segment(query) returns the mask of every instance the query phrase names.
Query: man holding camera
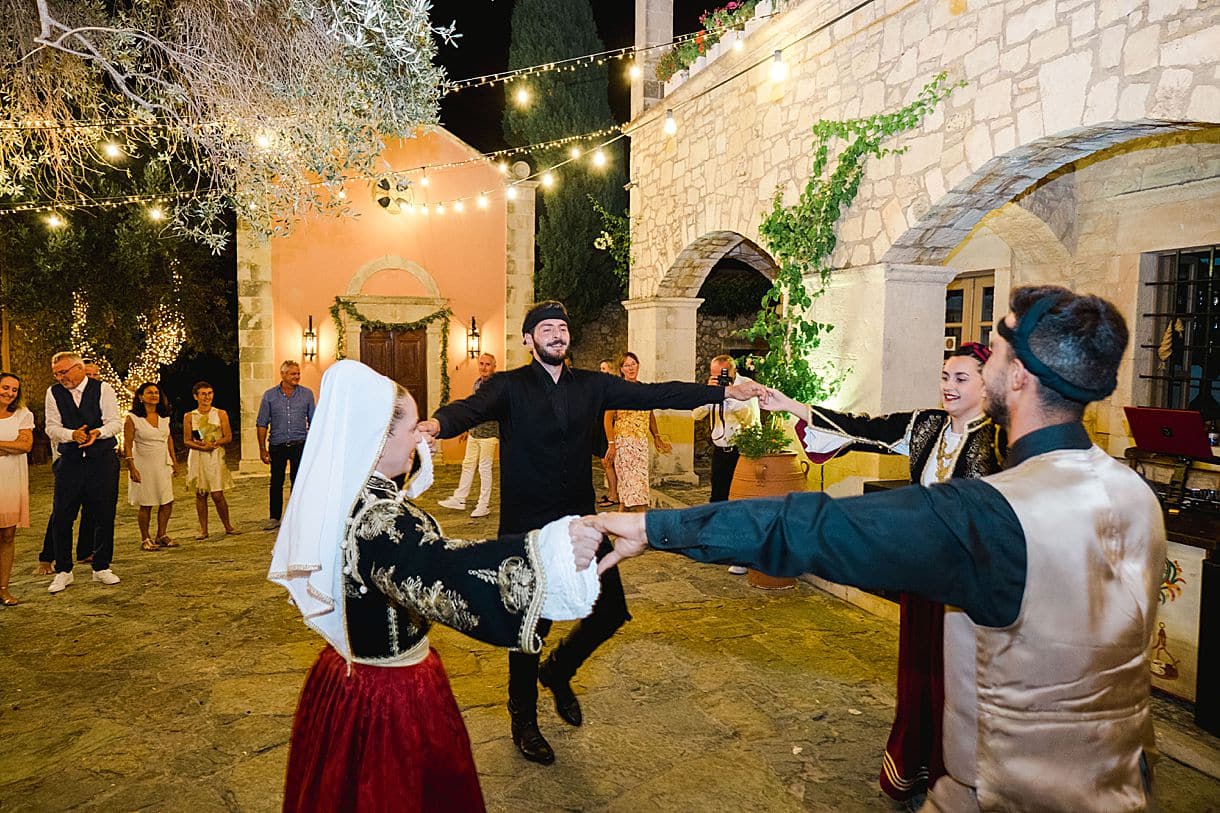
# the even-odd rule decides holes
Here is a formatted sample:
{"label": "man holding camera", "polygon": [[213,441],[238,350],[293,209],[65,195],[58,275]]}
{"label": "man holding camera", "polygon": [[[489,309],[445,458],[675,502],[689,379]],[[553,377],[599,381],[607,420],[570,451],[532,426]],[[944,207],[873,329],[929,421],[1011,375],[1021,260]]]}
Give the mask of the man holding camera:
{"label": "man holding camera", "polygon": [[[723,403],[701,406],[692,411],[696,420],[709,416],[712,445],[710,503],[727,501],[739,454],[734,444],[735,435],[742,428],[760,422],[760,411],[757,397],[742,401],[727,396]],[[737,373],[735,361],[730,355],[720,355],[713,358],[710,363],[709,385],[728,386],[734,384],[753,383],[750,379]],[[747,568],[734,564],[728,571],[734,575],[744,575]]]}

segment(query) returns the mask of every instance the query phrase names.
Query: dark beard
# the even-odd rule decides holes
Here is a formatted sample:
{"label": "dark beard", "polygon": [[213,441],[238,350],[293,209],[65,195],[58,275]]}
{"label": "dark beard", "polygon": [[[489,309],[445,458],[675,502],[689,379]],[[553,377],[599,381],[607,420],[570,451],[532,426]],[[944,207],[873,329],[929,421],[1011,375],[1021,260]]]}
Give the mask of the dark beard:
{"label": "dark beard", "polygon": [[546,346],[536,345],[535,347],[538,358],[541,363],[552,365],[558,365],[562,364],[567,354],[567,347],[559,355],[554,355]]}
{"label": "dark beard", "polygon": [[983,412],[998,426],[1007,428],[1009,417],[1007,406],[1002,394],[994,394],[985,381]]}

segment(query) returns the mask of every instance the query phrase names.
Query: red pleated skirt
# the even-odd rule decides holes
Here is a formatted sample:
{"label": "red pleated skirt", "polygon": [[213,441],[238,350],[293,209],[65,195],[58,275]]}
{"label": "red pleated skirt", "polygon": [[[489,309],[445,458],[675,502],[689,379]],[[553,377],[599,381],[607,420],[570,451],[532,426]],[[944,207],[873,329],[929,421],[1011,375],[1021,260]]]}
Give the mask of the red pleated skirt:
{"label": "red pleated skirt", "polygon": [[346,661],[328,644],[310,670],[296,712],[290,744],[283,811],[485,811],[469,738],[439,656],[433,651],[418,665],[394,668],[352,664],[350,677]]}
{"label": "red pleated skirt", "polygon": [[885,752],[879,780],[882,790],[894,800],[904,801],[928,788],[944,773],[942,739],[944,696],[943,633],[944,606],[916,596],[902,594],[900,598],[900,623],[896,713]]}

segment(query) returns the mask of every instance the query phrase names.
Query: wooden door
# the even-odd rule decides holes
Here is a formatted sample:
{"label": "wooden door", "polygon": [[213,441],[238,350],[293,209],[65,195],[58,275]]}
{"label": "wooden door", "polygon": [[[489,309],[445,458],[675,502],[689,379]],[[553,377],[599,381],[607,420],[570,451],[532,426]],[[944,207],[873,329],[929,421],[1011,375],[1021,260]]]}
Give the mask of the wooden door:
{"label": "wooden door", "polygon": [[413,395],[419,408],[421,420],[427,416],[427,343],[426,328],[422,327],[412,331],[398,331],[362,328],[360,359],[366,365],[399,383]]}

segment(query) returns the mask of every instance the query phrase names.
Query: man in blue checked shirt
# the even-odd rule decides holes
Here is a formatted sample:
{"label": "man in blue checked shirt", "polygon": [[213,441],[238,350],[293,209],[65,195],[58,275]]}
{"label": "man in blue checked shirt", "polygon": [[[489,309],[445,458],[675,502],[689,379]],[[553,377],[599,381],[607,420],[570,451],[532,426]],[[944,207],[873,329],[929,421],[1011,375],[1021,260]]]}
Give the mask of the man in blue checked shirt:
{"label": "man in blue checked shirt", "polygon": [[264,530],[273,530],[279,527],[283,509],[283,490],[286,468],[291,465],[290,479],[294,482],[299,467],[307,432],[314,415],[315,399],[311,390],[300,385],[301,370],[297,361],[287,360],[280,366],[281,383],[263,393],[256,421],[258,443],[262,462],[271,465],[270,500],[269,520],[263,526]]}

